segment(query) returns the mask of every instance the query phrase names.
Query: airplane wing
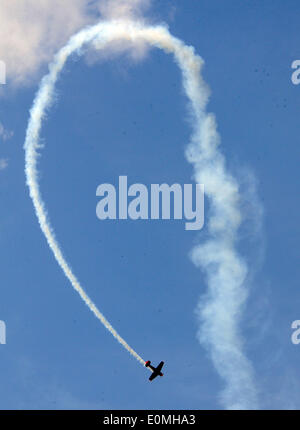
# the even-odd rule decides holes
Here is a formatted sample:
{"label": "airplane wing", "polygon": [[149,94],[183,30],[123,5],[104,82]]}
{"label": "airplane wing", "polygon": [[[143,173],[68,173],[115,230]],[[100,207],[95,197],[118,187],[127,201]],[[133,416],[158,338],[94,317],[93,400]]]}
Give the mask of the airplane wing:
{"label": "airplane wing", "polygon": [[157,365],[156,371],[159,373],[161,370],[164,364],[164,363],[162,360],[158,366]]}
{"label": "airplane wing", "polygon": [[158,373],[154,372],[153,372],[149,378],[149,381],[151,381],[157,377],[158,375]]}

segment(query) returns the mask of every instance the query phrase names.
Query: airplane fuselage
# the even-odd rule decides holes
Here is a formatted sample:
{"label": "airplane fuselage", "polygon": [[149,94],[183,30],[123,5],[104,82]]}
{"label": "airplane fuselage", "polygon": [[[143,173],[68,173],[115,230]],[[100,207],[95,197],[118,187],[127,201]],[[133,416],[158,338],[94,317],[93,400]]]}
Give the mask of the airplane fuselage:
{"label": "airplane fuselage", "polygon": [[158,376],[163,376],[163,372],[162,374],[161,370],[164,364],[163,360],[157,367],[155,367],[151,365],[151,361],[146,361],[145,364],[146,367],[148,367],[152,370],[152,374],[149,378],[150,382],[151,381]]}

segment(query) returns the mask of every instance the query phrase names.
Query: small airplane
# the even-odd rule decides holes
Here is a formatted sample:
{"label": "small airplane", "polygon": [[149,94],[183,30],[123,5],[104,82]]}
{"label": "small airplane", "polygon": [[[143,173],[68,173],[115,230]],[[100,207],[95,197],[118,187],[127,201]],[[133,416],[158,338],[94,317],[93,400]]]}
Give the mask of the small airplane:
{"label": "small airplane", "polygon": [[163,372],[162,374],[161,370],[164,364],[164,363],[162,360],[156,368],[155,367],[151,365],[151,361],[146,361],[145,364],[145,366],[150,368],[152,371],[153,372],[149,378],[149,381],[151,381],[157,377],[159,374],[159,376],[163,376]]}

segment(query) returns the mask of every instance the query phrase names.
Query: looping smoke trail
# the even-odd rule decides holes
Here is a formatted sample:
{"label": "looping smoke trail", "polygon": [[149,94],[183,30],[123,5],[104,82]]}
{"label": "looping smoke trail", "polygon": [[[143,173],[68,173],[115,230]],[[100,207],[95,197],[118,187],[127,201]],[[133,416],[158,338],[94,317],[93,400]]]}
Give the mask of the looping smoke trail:
{"label": "looping smoke trail", "polygon": [[219,139],[214,116],[205,112],[209,91],[200,74],[203,61],[194,51],[193,47],[187,46],[180,40],[172,36],[165,26],[147,26],[142,23],[125,20],[100,21],[96,26],[88,27],[74,35],[64,47],[58,52],[49,68],[49,72],[42,80],[30,112],[30,118],[25,139],[26,176],[28,185],[40,226],[57,261],[74,288],[95,315],[121,344],[139,361],[144,365],[144,361],[115,330],[87,295],[71,270],[63,255],[52,231],[40,193],[37,177],[37,164],[40,130],[45,113],[50,106],[56,82],[69,56],[74,53],[81,54],[85,44],[92,44],[95,49],[105,49],[111,41],[122,40],[133,43],[142,41],[173,55],[183,75],[183,86],[189,102],[193,129],[193,135],[186,151],[187,160],[194,165],[194,176],[197,183],[204,183],[211,207],[209,226],[211,237],[207,242],[196,246],[192,253],[192,261],[206,271],[209,289],[205,299],[198,305],[201,324],[199,339],[208,349],[217,370],[226,383],[222,398],[225,408],[256,408],[256,391],[254,385],[251,365],[243,354],[242,341],[238,331],[238,325],[241,308],[247,297],[247,292],[243,283],[247,272],[247,267],[236,251],[237,232],[242,220],[239,204],[239,194],[238,185],[233,177],[227,172],[224,157],[218,149]]}

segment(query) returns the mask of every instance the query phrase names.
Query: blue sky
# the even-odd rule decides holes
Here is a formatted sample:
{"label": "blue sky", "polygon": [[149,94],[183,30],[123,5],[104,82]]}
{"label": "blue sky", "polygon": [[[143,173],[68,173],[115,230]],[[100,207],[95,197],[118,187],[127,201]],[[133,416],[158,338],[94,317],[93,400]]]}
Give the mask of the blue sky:
{"label": "blue sky", "polygon": [[[47,118],[42,133],[45,145],[39,165],[41,189],[51,221],[66,258],[89,295],[117,330],[144,359],[165,361],[165,377],[151,384],[147,382],[148,372],[125,351],[102,326],[72,289],[54,259],[39,228],[25,184],[23,146],[29,112],[38,84],[36,77],[28,86],[15,88],[9,83],[1,89],[0,122],[15,134],[8,140],[0,139],[0,157],[7,160],[8,166],[0,172],[1,217],[0,232],[1,283],[0,294],[0,318],[7,324],[7,345],[0,345],[0,409],[49,409],[75,408],[126,409],[220,409],[219,394],[223,385],[207,353],[196,338],[198,324],[194,309],[207,287],[203,273],[192,264],[188,254],[195,243],[205,237],[206,227],[199,233],[184,230],[184,221],[100,221],[96,216],[96,187],[103,182],[117,184],[119,175],[127,175],[129,183],[191,183],[192,168],[183,157],[190,131],[179,71],[170,56],[152,49],[144,60],[136,62],[123,55],[89,64],[82,58],[78,61],[70,60],[58,84],[56,101]],[[224,154],[230,169],[238,178],[242,170],[249,169],[256,178],[258,198],[264,210],[262,229],[254,231],[258,221],[252,213],[240,247],[253,275],[249,297],[241,325],[245,351],[254,368],[260,408],[299,408],[299,346],[291,343],[291,322],[300,318],[300,294],[298,286],[300,273],[298,244],[300,240],[298,191],[300,151],[298,141],[300,88],[291,83],[291,62],[300,58],[298,25],[300,6],[297,1],[231,1],[176,1],[154,2],[148,17],[153,22],[168,22],[171,33],[192,45],[205,61],[204,77],[212,92],[208,109],[216,114]],[[44,64],[38,76],[47,70]]]}

